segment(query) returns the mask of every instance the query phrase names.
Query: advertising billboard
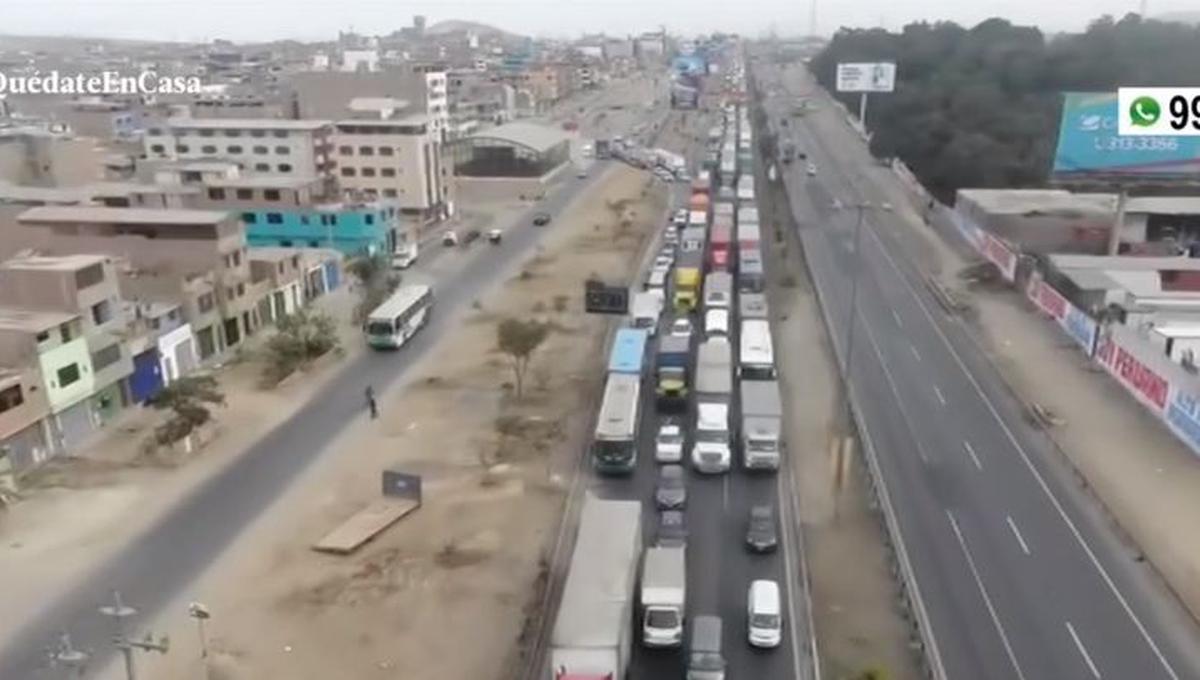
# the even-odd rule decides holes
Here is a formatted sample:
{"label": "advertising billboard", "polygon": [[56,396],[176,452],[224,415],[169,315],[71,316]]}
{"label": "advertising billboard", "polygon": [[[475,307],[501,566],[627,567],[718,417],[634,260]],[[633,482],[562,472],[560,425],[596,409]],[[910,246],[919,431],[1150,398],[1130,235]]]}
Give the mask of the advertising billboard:
{"label": "advertising billboard", "polygon": [[839,63],[837,69],[836,88],[838,92],[857,92],[861,93],[880,92],[893,92],[895,87],[896,64],[888,62],[876,63]]}
{"label": "advertising billboard", "polygon": [[1200,137],[1139,136],[1119,134],[1119,106],[1117,92],[1102,93],[1065,93],[1057,146],[1053,164],[1053,174],[1060,178],[1096,176],[1167,179],[1200,177]]}

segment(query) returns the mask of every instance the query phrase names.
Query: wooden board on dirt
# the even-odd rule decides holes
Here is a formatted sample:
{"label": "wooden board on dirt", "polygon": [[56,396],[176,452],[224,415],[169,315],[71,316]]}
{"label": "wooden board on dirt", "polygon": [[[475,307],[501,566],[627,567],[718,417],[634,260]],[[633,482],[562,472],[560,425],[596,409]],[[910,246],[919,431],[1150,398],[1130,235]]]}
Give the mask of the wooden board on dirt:
{"label": "wooden board on dirt", "polygon": [[374,502],[348,518],[314,545],[313,549],[322,552],[344,555],[352,553],[386,529],[420,506],[420,501],[414,499],[386,498]]}

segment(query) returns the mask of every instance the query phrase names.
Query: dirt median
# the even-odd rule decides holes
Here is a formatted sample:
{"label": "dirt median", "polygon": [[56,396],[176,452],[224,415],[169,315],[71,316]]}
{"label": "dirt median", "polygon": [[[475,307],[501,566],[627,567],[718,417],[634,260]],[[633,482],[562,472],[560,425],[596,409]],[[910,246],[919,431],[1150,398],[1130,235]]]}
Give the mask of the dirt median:
{"label": "dirt median", "polygon": [[[209,678],[424,678],[499,677],[519,659],[519,647],[545,578],[545,557],[554,539],[568,477],[582,451],[602,373],[601,346],[609,319],[582,312],[583,282],[593,272],[611,281],[625,279],[665,208],[666,193],[650,184],[647,174],[617,165],[548,227],[552,232],[519,271],[476,305],[421,366],[409,387],[383,400],[380,421],[355,425],[333,445],[338,449],[305,475],[201,580],[194,592],[214,613],[210,626]],[[424,506],[349,557],[318,554],[309,547],[325,532],[378,496],[380,470],[394,468],[423,475]],[[496,350],[496,324],[506,317],[537,318],[551,324],[552,332],[533,356],[523,399],[514,399],[509,359]],[[147,660],[153,676],[182,677],[200,673],[197,637],[183,612],[172,609],[159,624],[181,643],[163,660]]]}

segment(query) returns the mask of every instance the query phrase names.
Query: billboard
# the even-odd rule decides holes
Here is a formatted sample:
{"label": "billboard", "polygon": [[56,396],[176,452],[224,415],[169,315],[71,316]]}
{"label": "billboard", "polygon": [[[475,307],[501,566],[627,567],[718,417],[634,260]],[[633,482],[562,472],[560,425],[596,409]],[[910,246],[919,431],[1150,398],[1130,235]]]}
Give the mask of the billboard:
{"label": "billboard", "polygon": [[1119,106],[1117,92],[1102,93],[1065,93],[1057,146],[1053,164],[1053,174],[1060,178],[1102,176],[1163,179],[1200,176],[1200,137],[1135,136],[1119,134]]}
{"label": "billboard", "polygon": [[837,69],[836,88],[838,92],[893,92],[895,86],[896,64],[888,62],[876,63],[839,63]]}

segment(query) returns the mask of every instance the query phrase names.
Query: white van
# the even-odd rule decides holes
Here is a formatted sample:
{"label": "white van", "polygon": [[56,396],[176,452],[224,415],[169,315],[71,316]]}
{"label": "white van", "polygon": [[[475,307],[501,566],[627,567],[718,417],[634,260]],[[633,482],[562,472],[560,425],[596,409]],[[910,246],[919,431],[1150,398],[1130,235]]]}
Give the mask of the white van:
{"label": "white van", "polygon": [[728,338],[729,334],[729,311],[726,309],[718,308],[716,309],[710,309],[705,313],[704,322],[704,330],[705,338],[721,337]]}
{"label": "white van", "polygon": [[748,641],[751,646],[762,648],[774,648],[779,646],[782,636],[782,614],[780,592],[777,582],[772,580],[753,580],[749,588],[747,605]]}

